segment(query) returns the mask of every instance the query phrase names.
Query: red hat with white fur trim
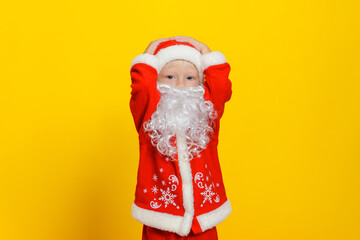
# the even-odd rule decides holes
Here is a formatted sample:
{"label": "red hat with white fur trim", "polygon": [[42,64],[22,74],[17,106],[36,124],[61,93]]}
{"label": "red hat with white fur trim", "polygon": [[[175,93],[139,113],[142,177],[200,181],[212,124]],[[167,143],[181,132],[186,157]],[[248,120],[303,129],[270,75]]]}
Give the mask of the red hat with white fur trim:
{"label": "red hat with white fur trim", "polygon": [[156,69],[157,73],[159,74],[163,67],[169,62],[173,60],[179,59],[189,61],[195,65],[199,73],[200,82],[203,82],[204,78],[204,70],[213,65],[221,64],[226,62],[226,58],[221,52],[217,51],[213,51],[202,55],[192,44],[185,42],[180,42],[176,40],[169,40],[160,43],[155,50],[153,54],[145,53],[138,55],[132,60],[130,69],[134,65],[138,63],[144,63],[149,65]]}
{"label": "red hat with white fur trim", "polygon": [[160,72],[163,67],[170,61],[179,59],[188,61],[194,64],[197,69],[199,73],[200,81],[201,83],[203,80],[203,71],[201,63],[201,55],[200,51],[195,48],[192,44],[185,42],[180,42],[176,40],[169,40],[160,43],[154,52],[154,55],[158,57],[159,61],[159,67],[158,72]]}

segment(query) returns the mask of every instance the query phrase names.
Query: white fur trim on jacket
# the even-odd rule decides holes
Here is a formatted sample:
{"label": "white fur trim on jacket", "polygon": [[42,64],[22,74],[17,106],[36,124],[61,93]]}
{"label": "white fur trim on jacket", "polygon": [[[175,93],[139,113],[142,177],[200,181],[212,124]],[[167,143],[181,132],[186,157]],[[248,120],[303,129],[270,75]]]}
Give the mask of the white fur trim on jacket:
{"label": "white fur trim on jacket", "polygon": [[[178,216],[170,214],[158,212],[141,208],[134,203],[133,203],[131,208],[131,212],[134,219],[148,226],[156,228],[162,230],[176,233],[182,236],[184,236],[188,234],[190,230],[192,222],[189,223],[189,219],[192,220],[193,216],[185,212],[185,216]],[[215,226],[224,220],[232,211],[229,199],[227,201],[218,208],[208,213],[203,214],[196,217],[203,232]]]}
{"label": "white fur trim on jacket", "polygon": [[133,202],[131,209],[131,213],[134,219],[148,226],[156,228],[161,230],[173,232],[178,233],[179,231],[179,226],[180,226],[183,219],[183,217],[165,213],[158,212],[141,208],[139,207],[134,203]]}
{"label": "white fur trim on jacket", "polygon": [[185,211],[184,217],[179,230],[179,235],[184,236],[188,235],[190,231],[192,225],[194,213],[194,198],[193,194],[192,173],[190,163],[189,161],[185,137],[180,134],[177,134],[178,153],[179,169],[182,181],[183,199],[183,204]]}
{"label": "white fur trim on jacket", "polygon": [[202,60],[202,64],[203,70],[204,70],[211,66],[225,63],[226,62],[227,62],[225,57],[222,52],[217,51],[213,51],[213,52],[208,53],[201,56]]}
{"label": "white fur trim on jacket", "polygon": [[156,69],[157,73],[159,73],[159,59],[154,55],[148,53],[145,53],[138,55],[132,60],[130,69],[133,68],[131,67],[137,63],[144,63],[151,66],[152,67]]}
{"label": "white fur trim on jacket", "polygon": [[230,214],[232,210],[231,205],[229,200],[228,200],[218,208],[208,213],[207,213],[197,216],[197,219],[199,223],[202,230],[203,231],[205,231],[217,225],[225,219]]}

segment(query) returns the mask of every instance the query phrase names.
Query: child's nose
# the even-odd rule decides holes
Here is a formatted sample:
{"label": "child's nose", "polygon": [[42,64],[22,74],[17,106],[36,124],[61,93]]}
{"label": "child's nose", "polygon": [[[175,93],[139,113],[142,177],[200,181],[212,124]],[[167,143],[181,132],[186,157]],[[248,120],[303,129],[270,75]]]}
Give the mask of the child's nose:
{"label": "child's nose", "polygon": [[177,87],[185,87],[185,80],[183,79],[179,79],[177,82]]}

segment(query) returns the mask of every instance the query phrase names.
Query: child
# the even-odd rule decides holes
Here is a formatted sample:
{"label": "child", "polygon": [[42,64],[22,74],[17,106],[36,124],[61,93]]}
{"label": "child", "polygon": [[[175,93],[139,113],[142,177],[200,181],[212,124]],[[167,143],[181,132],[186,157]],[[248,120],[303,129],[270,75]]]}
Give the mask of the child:
{"label": "child", "polygon": [[213,240],[217,239],[216,225],[225,219],[231,212],[231,205],[225,193],[217,151],[220,118],[223,114],[225,102],[229,101],[232,93],[229,77],[230,66],[221,52],[216,51],[212,52],[206,45],[190,37],[179,36],[170,38],[164,38],[151,42],[145,52],[135,57],[132,62],[130,72],[132,81],[130,107],[139,137],[140,156],[135,199],[131,211],[134,218],[144,224],[143,229],[143,239],[202,239]]}

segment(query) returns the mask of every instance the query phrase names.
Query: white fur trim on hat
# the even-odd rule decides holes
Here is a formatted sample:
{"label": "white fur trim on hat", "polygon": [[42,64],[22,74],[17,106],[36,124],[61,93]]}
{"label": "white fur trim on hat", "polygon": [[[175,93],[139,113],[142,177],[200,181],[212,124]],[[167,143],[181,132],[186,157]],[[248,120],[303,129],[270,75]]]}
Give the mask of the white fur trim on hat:
{"label": "white fur trim on hat", "polygon": [[156,69],[157,73],[159,74],[163,67],[169,62],[177,59],[186,60],[194,64],[199,72],[200,78],[200,82],[203,82],[203,71],[211,66],[225,63],[227,61],[225,57],[222,53],[218,51],[214,51],[206,54],[201,55],[199,51],[189,46],[185,45],[173,45],[160,50],[156,55],[145,53],[138,55],[132,60],[131,67],[137,63],[143,63],[147,64]]}
{"label": "white fur trim on hat", "polygon": [[160,50],[155,56],[157,56],[159,60],[159,73],[163,67],[169,62],[173,60],[179,59],[188,61],[194,64],[198,71],[200,76],[200,82],[204,81],[203,80],[203,69],[201,63],[201,53],[196,49],[192,47],[185,45],[174,45],[167,47]]}
{"label": "white fur trim on hat", "polygon": [[201,55],[202,66],[204,70],[211,66],[225,63],[226,62],[227,62],[225,57],[222,52],[216,51],[214,51],[209,53]]}
{"label": "white fur trim on hat", "polygon": [[173,60],[178,59],[186,60],[194,64],[200,73],[201,71],[201,54],[199,51],[192,47],[184,45],[174,45],[170,46],[160,50],[156,55],[159,59],[159,65],[160,71],[166,64],[167,63]]}
{"label": "white fur trim on hat", "polygon": [[155,68],[158,73],[159,73],[159,61],[158,57],[152,54],[147,53],[143,53],[143,54],[138,55],[132,60],[130,70],[132,67],[132,66],[138,63],[144,63],[151,66],[151,67]]}

